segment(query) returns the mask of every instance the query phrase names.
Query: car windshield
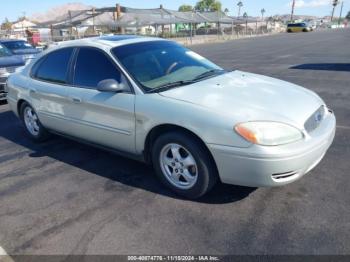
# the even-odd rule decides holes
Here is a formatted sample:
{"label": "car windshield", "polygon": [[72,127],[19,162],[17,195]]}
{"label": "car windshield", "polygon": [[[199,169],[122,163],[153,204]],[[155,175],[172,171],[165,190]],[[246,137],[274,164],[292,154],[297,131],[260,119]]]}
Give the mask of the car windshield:
{"label": "car windshield", "polygon": [[151,41],[126,45],[114,48],[112,52],[124,67],[146,92],[153,92],[159,90],[172,88],[188,84],[221,74],[225,72],[223,69],[196,53],[183,47],[176,43],[168,41]]}
{"label": "car windshield", "polygon": [[0,44],[0,57],[9,56],[13,55],[12,54],[10,50],[9,50],[4,46]]}
{"label": "car windshield", "polygon": [[24,41],[10,41],[8,42],[4,42],[3,45],[5,45],[8,49],[12,50],[27,49],[31,49],[34,47],[28,43]]}

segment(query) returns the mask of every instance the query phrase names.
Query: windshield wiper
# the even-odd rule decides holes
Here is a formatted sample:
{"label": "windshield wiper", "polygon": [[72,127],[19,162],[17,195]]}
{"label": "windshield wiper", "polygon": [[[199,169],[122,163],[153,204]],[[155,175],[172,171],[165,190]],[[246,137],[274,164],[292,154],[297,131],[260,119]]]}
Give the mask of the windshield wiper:
{"label": "windshield wiper", "polygon": [[212,69],[210,70],[205,72],[199,75],[191,81],[197,81],[208,77],[217,75],[218,73],[221,74],[226,72],[225,70],[219,69]]}
{"label": "windshield wiper", "polygon": [[221,74],[226,72],[225,70],[219,69],[212,69],[201,74],[192,80],[183,80],[167,83],[156,88],[154,88],[146,92],[147,93],[154,93],[166,91],[170,89],[187,85],[195,83],[205,78],[216,75],[219,73]]}
{"label": "windshield wiper", "polygon": [[180,80],[175,82],[167,83],[156,88],[154,88],[146,92],[147,93],[153,93],[166,91],[173,88],[179,87],[190,84],[194,83],[194,81],[190,80]]}

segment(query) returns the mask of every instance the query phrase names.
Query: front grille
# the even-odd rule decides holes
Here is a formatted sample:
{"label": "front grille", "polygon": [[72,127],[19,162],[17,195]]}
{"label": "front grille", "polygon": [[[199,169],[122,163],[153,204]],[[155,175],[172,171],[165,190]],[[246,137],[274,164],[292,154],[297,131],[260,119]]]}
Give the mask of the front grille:
{"label": "front grille", "polygon": [[317,129],[319,127],[323,120],[325,116],[325,106],[321,106],[316,112],[311,115],[309,119],[305,122],[304,127],[307,132],[310,133]]}

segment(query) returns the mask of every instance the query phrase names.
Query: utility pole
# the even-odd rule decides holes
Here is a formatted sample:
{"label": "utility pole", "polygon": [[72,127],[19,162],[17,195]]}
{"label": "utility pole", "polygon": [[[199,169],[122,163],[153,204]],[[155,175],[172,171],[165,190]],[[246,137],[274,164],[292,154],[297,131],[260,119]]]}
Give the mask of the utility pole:
{"label": "utility pole", "polygon": [[245,26],[246,24],[245,29],[245,33],[247,36],[248,28],[248,14],[245,12],[243,15],[243,16],[245,19]]}
{"label": "utility pole", "polygon": [[291,18],[290,17],[291,22],[293,22],[294,16],[295,2],[297,1],[293,0],[292,5]]}
{"label": "utility pole", "polygon": [[339,27],[340,26],[342,14],[343,9],[344,1],[342,1],[341,6],[340,14],[338,22]]}
{"label": "utility pole", "polygon": [[23,14],[23,17],[21,22],[22,28],[22,33],[25,38],[25,35],[24,24],[26,17],[26,12],[24,10]]}
{"label": "utility pole", "polygon": [[124,27],[122,26],[120,26],[120,20],[122,16],[121,8],[120,4],[116,4],[116,8],[115,12],[116,11],[117,26],[116,30],[117,28],[117,33],[119,34],[123,34],[124,32]]}
{"label": "utility pole", "polygon": [[68,12],[70,27],[70,35],[72,39],[73,33],[73,29],[72,14],[70,10]]}
{"label": "utility pole", "polygon": [[264,15],[266,11],[264,8],[261,10],[262,17],[262,21],[264,21]]}
{"label": "utility pole", "polygon": [[[162,23],[161,28],[162,32],[162,36],[163,38],[165,34],[164,33],[165,29],[165,25],[163,23],[164,16],[163,11],[163,6],[161,3],[160,8]],[[191,27],[191,24],[190,25]],[[192,31],[191,32],[192,34]]]}
{"label": "utility pole", "polygon": [[331,18],[331,23],[333,20],[334,14],[336,6],[339,4],[339,0],[333,0],[333,4],[332,2],[333,8]]}
{"label": "utility pole", "polygon": [[51,42],[53,42],[54,34],[53,30],[53,26],[51,23],[50,28]]}
{"label": "utility pole", "polygon": [[93,35],[95,35],[96,28],[95,27],[95,8],[92,9],[92,14],[93,18],[92,16],[92,21]]}

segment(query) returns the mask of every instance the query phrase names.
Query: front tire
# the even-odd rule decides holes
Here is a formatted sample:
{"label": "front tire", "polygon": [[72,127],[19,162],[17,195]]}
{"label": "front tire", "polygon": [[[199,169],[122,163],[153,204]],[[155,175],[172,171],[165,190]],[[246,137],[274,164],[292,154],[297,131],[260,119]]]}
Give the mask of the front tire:
{"label": "front tire", "polygon": [[218,177],[216,167],[207,149],[197,138],[185,133],[171,132],[162,135],[155,141],[152,152],[152,161],[156,172],[163,184],[179,195],[183,196],[190,199],[195,199],[200,197],[209,192],[216,183]]}
{"label": "front tire", "polygon": [[49,138],[49,134],[48,132],[40,122],[36,112],[35,111],[27,102],[23,102],[20,108],[20,117],[24,126],[26,133],[26,135],[36,142],[42,142],[48,139]]}

